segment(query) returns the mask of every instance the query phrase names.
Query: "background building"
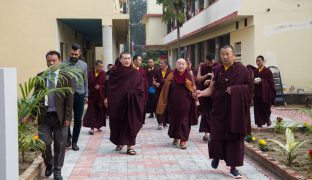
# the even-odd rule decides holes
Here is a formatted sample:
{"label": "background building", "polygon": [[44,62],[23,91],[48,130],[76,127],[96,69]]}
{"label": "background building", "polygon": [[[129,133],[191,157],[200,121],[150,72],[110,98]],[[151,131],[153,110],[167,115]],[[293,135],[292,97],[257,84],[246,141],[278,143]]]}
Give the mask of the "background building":
{"label": "background building", "polygon": [[[189,57],[196,66],[203,61],[207,52],[214,52],[219,60],[218,54],[220,47],[224,44],[230,44],[234,46],[237,59],[246,65],[249,64],[256,66],[255,60],[258,55],[263,55],[266,60],[266,66],[275,66],[279,68],[285,90],[293,89],[295,90],[304,89],[304,91],[312,91],[312,80],[310,69],[312,66],[312,60],[310,54],[312,47],[309,43],[312,41],[312,0],[252,0],[194,0],[186,13],[187,20],[181,28],[181,45],[184,55]],[[146,46],[161,45],[169,51],[168,56],[172,65],[177,57],[177,35],[175,23],[167,24],[166,28],[161,21],[161,9],[154,13],[150,13],[149,8],[143,19],[146,25]],[[154,0],[149,0],[148,3],[155,5],[147,5],[147,7],[157,6]],[[162,34],[165,29],[166,31],[165,35]]]}
{"label": "background building", "polygon": [[1,56],[0,67],[16,67],[18,74],[18,82],[22,82],[46,68],[45,53],[50,50],[56,50],[60,52],[63,60],[68,58],[72,43],[79,43],[82,47],[82,59],[88,63],[89,68],[93,68],[94,60],[104,60],[104,64],[113,63],[115,59],[123,49],[122,44],[126,43],[129,23],[128,6],[128,0],[76,0],[34,1],[27,1],[5,0],[1,2],[0,11],[0,43],[1,41],[0,50]]}

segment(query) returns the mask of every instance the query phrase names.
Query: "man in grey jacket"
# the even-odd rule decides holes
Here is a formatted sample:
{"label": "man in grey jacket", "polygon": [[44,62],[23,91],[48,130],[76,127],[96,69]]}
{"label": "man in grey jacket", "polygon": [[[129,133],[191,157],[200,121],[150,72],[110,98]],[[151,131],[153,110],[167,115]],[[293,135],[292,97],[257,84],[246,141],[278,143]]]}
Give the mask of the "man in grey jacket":
{"label": "man in grey jacket", "polygon": [[84,109],[84,104],[87,103],[88,99],[88,76],[87,78],[88,71],[87,64],[83,61],[79,59],[81,52],[80,45],[76,44],[73,44],[72,47],[69,60],[64,61],[64,63],[68,63],[72,66],[80,69],[83,74],[83,80],[77,82],[77,81],[73,79],[74,89],[74,103],[73,107],[74,115],[74,121],[73,134],[71,134],[70,126],[68,129],[68,136],[66,148],[72,146],[73,151],[78,151],[79,149],[78,145],[77,144],[81,128],[82,122],[82,117]]}

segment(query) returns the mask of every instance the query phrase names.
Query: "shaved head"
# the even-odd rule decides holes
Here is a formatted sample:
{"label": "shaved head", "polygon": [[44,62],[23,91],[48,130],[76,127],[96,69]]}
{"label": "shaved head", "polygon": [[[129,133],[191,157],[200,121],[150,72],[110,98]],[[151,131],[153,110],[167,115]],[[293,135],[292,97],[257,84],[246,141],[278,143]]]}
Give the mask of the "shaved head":
{"label": "shaved head", "polygon": [[186,61],[185,59],[181,58],[179,58],[176,63],[176,69],[181,73],[183,73],[185,70],[187,66]]}

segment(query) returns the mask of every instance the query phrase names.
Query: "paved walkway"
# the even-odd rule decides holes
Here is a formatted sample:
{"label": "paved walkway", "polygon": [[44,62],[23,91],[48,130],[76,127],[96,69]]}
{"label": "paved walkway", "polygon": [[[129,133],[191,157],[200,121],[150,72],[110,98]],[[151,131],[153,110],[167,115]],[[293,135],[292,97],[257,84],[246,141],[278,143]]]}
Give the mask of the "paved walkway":
{"label": "paved walkway", "polygon": [[[114,151],[115,146],[109,140],[109,127],[104,127],[102,132],[97,132],[92,136],[88,135],[89,128],[82,128],[78,144],[80,148],[80,151],[67,150],[64,166],[62,172],[64,179],[76,180],[85,179],[91,180],[117,179],[184,179],[232,179],[228,176],[229,168],[221,161],[218,170],[212,169],[210,165],[211,161],[208,156],[207,143],[202,142],[202,133],[198,133],[199,126],[192,126],[188,148],[183,150],[171,144],[172,140],[167,135],[167,128],[161,130],[157,130],[157,122],[155,118],[152,119],[146,119],[146,123],[139,133],[137,139],[137,144],[135,148],[137,155],[133,156],[126,155],[126,147],[120,152]],[[243,179],[254,179],[258,180],[273,179],[277,179],[275,176],[260,167],[245,156],[244,166],[237,169],[244,175]]]}

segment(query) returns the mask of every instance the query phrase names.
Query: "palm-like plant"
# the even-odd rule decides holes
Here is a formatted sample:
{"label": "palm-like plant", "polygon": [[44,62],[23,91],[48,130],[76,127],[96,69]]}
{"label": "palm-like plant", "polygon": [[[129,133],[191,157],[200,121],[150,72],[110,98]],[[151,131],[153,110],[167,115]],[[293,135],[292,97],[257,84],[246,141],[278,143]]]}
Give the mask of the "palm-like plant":
{"label": "palm-like plant", "polygon": [[294,134],[290,128],[286,128],[285,134],[286,136],[286,144],[284,144],[281,142],[277,140],[273,139],[267,139],[272,142],[273,142],[279,146],[279,148],[273,148],[276,150],[280,152],[286,156],[287,161],[287,165],[291,166],[294,159],[296,159],[297,155],[296,152],[298,148],[302,146],[302,145],[308,141],[309,140],[302,141],[304,142],[299,142],[295,141],[294,136]]}
{"label": "palm-like plant", "polygon": [[[47,95],[53,92],[57,95],[69,93],[72,93],[72,88],[68,87],[55,88],[51,89],[47,88],[45,81],[48,78],[49,72],[54,71],[57,69],[60,69],[59,73],[58,82],[67,81],[67,77],[75,80],[76,82],[81,83],[82,77],[82,72],[77,68],[72,67],[68,64],[63,63],[59,65],[55,65],[48,68],[42,73],[35,77],[29,78],[28,81],[23,84],[19,84],[20,92],[21,90],[22,97],[18,98],[17,105],[18,103],[18,134],[19,152],[21,153],[23,162],[25,159],[25,152],[30,150],[37,151],[43,151],[45,146],[43,142],[40,139],[36,138],[37,134],[37,121],[35,120],[40,112],[40,103],[45,97]],[[35,117],[32,116],[35,114]]]}

